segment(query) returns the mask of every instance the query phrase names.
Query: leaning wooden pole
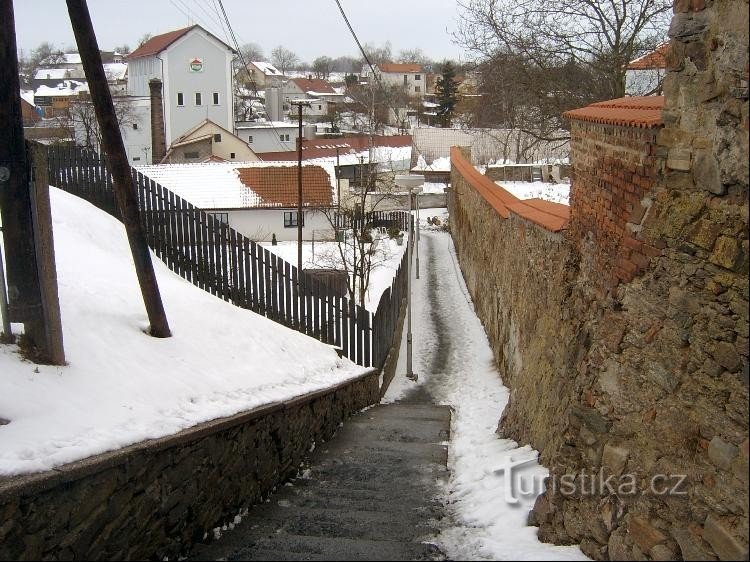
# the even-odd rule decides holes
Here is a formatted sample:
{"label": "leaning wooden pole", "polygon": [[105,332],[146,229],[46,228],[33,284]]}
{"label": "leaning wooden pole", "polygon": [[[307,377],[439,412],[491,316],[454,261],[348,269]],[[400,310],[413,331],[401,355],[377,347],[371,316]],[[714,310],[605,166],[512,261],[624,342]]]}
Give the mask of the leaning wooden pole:
{"label": "leaning wooden pole", "polygon": [[151,335],[162,338],[171,337],[170,330],[160,294],[146,238],[140,221],[137,196],[119,127],[111,95],[103,67],[101,57],[86,0],[66,0],[68,11],[84,69],[101,134],[103,147],[113,179],[113,188],[123,222],[125,226],[141,290],[151,327]]}

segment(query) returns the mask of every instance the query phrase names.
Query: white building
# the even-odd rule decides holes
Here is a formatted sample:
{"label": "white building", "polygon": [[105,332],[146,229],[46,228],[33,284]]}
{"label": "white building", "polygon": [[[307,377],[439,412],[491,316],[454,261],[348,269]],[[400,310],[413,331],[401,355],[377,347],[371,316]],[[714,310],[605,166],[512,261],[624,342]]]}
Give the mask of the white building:
{"label": "white building", "polygon": [[641,57],[630,62],[626,71],[626,95],[640,96],[645,95],[656,95],[661,94],[662,83],[666,74],[666,58],[669,47],[669,43],[663,43],[653,51]]}
{"label": "white building", "polygon": [[[409,95],[413,97],[423,97],[426,92],[427,87],[426,75],[421,65],[417,64],[387,63],[375,64],[375,72],[384,85],[400,87],[404,88]],[[372,70],[367,65],[363,74],[368,80],[373,80],[373,75]]]}
{"label": "white building", "polygon": [[308,102],[308,106],[303,106],[303,116],[308,117],[328,117],[338,104],[343,104],[345,96],[335,90],[324,79],[306,78],[291,78],[282,88],[282,93],[284,100],[284,105],[288,114],[293,117],[297,115],[297,108],[291,105],[291,101],[295,100]]}
{"label": "white building", "polygon": [[149,81],[155,77],[163,82],[164,117],[167,147],[171,145],[172,141],[208,118],[225,129],[232,130],[234,125],[233,108],[232,69],[233,49],[197,24],[189,27],[153,37],[128,56],[128,94],[138,96],[150,96]]}
{"label": "white building", "polygon": [[258,121],[256,122],[238,122],[235,127],[237,135],[247,143],[254,153],[276,152],[293,151],[297,149],[297,139],[299,135],[299,130],[297,125],[287,122]]}
{"label": "white building", "polygon": [[258,61],[248,62],[248,68],[251,78],[255,83],[258,89],[262,90],[268,87],[279,86],[284,78],[284,74],[271,64],[267,62]]}
{"label": "white building", "polygon": [[[240,233],[256,241],[271,241],[274,235],[278,241],[292,241],[297,239],[297,173],[296,162],[266,162],[220,163],[212,162],[199,164],[170,164],[139,167],[140,172],[199,208],[211,213]],[[303,168],[303,240],[333,239],[333,229],[322,209],[333,210],[336,204],[335,173],[333,168],[305,164]]]}

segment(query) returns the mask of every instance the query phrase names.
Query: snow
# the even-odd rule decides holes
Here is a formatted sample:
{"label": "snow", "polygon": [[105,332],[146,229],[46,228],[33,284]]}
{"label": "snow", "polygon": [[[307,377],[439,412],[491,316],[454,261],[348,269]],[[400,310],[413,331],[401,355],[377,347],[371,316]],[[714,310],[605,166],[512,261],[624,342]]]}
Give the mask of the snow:
{"label": "snow", "polygon": [[83,92],[89,92],[88,86],[85,82],[81,82],[72,80],[65,80],[55,87],[50,87],[43,85],[38,87],[34,95],[40,97],[59,96],[76,96]]}
{"label": "snow", "polygon": [[[494,358],[481,323],[475,314],[471,299],[461,274],[450,235],[426,225],[425,218],[433,216],[447,217],[444,209],[422,209],[420,253],[422,268],[420,279],[413,281],[413,315],[414,367],[420,381],[416,385],[405,378],[405,332],[395,378],[385,396],[385,403],[407,398],[412,390],[425,389],[436,403],[453,406],[449,464],[451,474],[445,497],[452,512],[453,526],[445,529],[436,540],[450,560],[586,560],[577,546],[556,546],[538,542],[536,528],[527,526],[526,519],[548,471],[536,462],[537,452],[528,446],[519,447],[515,441],[498,438],[496,430],[499,419],[508,401],[509,391],[503,384],[495,366]],[[531,461],[518,474],[539,484],[536,493],[520,497],[515,505],[506,501],[506,478],[496,470],[523,460]]]}
{"label": "snow", "polygon": [[[377,244],[371,272],[369,285],[365,300],[365,308],[372,312],[376,311],[383,292],[391,286],[406,248],[406,240],[409,234],[405,234],[403,246],[399,246],[396,241],[376,233]],[[322,241],[314,243],[303,243],[303,269],[343,269],[338,242]],[[297,264],[297,242],[280,242],[275,246],[270,243],[262,243],[263,246],[286,261],[293,264]]]}
{"label": "snow", "polygon": [[279,77],[283,75],[279,70],[270,63],[261,61],[254,61],[251,63],[257,67],[264,75],[269,76],[277,76]]}
{"label": "snow", "polygon": [[423,185],[422,193],[429,194],[444,193],[447,186],[447,184],[439,182],[425,182]]}
{"label": "snow", "polygon": [[553,202],[569,205],[569,201],[570,183],[552,184],[554,183],[539,182],[503,181],[494,182],[502,187],[520,199],[525,199],[538,198]]}
{"label": "snow", "polygon": [[53,188],[51,194],[60,297],[67,359],[66,367],[38,366],[22,360],[15,345],[0,345],[0,416],[11,421],[0,427],[0,476],[40,471],[142,441],[170,435],[193,425],[335,385],[362,374],[366,370],[337,355],[333,348],[210,295],[170,272],[158,259],[153,258],[173,337],[159,340],[146,335],[147,322],[122,224],[82,200]]}
{"label": "snow", "polygon": [[428,164],[424,156],[420,153],[416,165],[412,169],[412,171],[427,171],[446,172],[450,172],[451,168],[450,156],[435,158],[432,162]]}

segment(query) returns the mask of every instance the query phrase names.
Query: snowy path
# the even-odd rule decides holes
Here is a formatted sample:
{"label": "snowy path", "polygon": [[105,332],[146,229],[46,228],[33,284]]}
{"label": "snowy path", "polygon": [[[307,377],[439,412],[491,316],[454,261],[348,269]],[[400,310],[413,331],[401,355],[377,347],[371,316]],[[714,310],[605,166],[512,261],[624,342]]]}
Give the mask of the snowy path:
{"label": "snowy path", "polygon": [[476,315],[458,265],[452,241],[448,233],[423,230],[420,243],[421,279],[413,282],[414,371],[420,376],[416,384],[405,379],[405,333],[395,378],[385,397],[385,402],[428,402],[452,406],[454,411],[449,452],[450,481],[445,494],[455,522],[441,533],[439,545],[450,559],[562,560],[587,559],[577,547],[562,547],[539,543],[536,537],[536,528],[526,526],[527,516],[541,487],[541,481],[548,471],[534,462],[524,467],[521,476],[526,483],[536,483],[536,492],[508,501],[505,478],[494,471],[512,462],[537,458],[537,452],[527,446],[519,448],[515,442],[498,438],[495,431],[508,397],[508,390],[501,382],[485,332]]}

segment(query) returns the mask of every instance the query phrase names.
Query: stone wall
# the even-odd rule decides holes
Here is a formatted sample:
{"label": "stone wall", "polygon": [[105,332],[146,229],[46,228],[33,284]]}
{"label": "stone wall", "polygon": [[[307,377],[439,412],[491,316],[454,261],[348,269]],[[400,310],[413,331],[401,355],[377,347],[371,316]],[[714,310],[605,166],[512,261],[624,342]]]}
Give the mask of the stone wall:
{"label": "stone wall", "polygon": [[[501,435],[536,447],[550,472],[548,492],[540,497],[530,517],[543,541],[579,545],[594,559],[748,559],[748,3],[744,0],[678,0],[670,32],[673,50],[665,83],[664,127],[647,133],[616,125],[574,124],[572,218],[565,235],[552,235],[513,216],[504,219],[454,167],[450,203],[452,231],[463,272],[511,397],[500,424]],[[616,488],[564,491],[559,485],[564,475],[613,475]],[[680,486],[664,495],[664,486],[652,487],[655,482]],[[619,490],[617,484],[632,481],[633,487]],[[620,262],[625,251],[632,266]]]}
{"label": "stone wall", "polygon": [[379,401],[378,372],[372,372],[353,381],[285,403],[278,403],[247,413],[201,425],[171,437],[152,441],[62,467],[47,473],[0,481],[0,560],[65,559],[165,559],[187,554],[191,545],[213,535],[211,529],[232,523],[236,515],[264,498],[278,485],[296,474],[300,463],[312,444],[330,439],[342,421],[354,413]]}

